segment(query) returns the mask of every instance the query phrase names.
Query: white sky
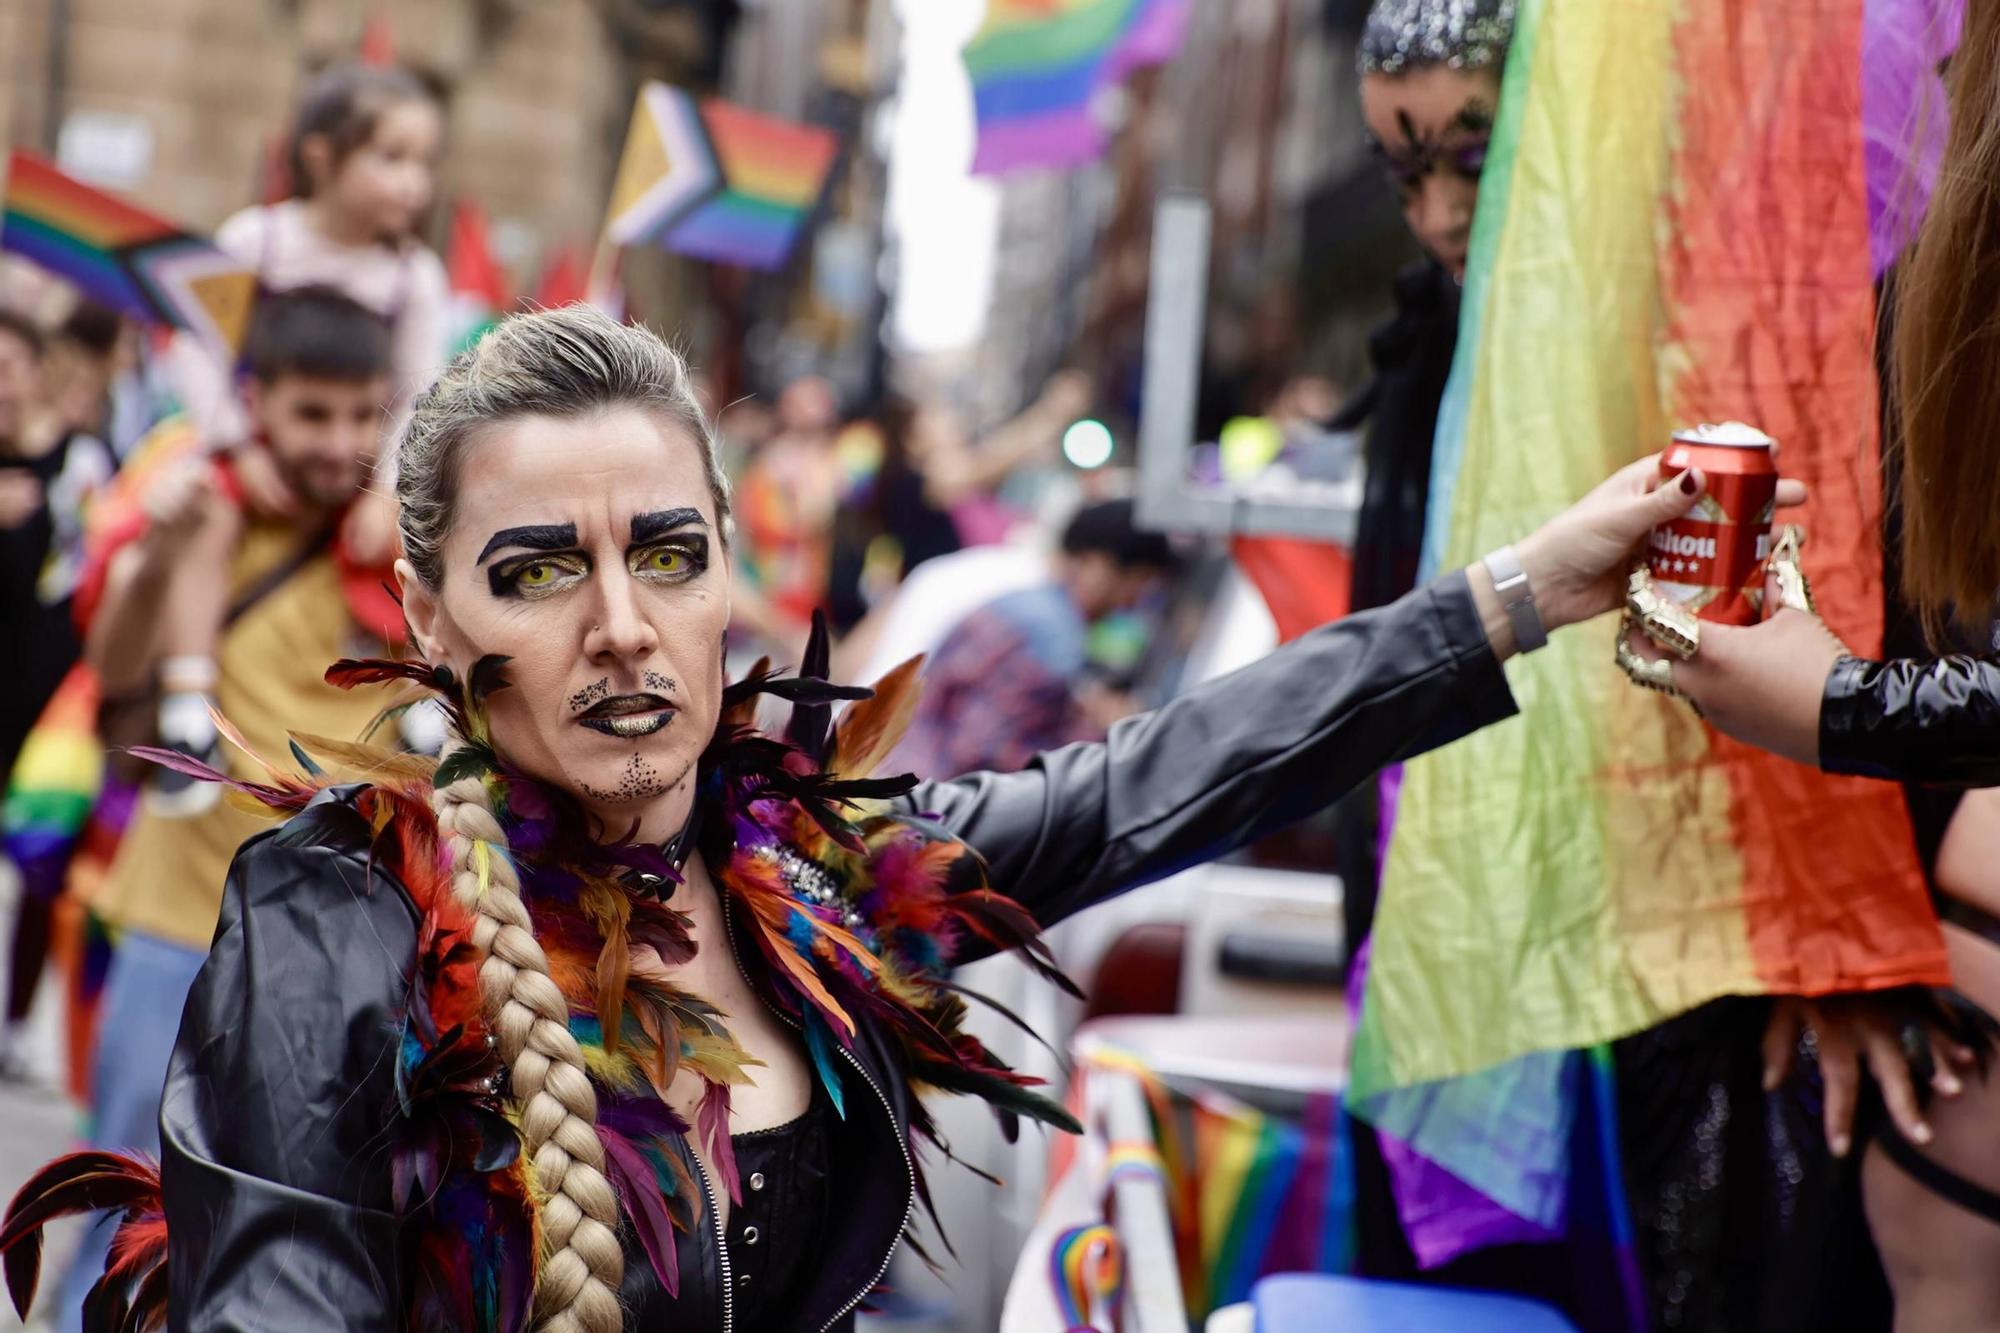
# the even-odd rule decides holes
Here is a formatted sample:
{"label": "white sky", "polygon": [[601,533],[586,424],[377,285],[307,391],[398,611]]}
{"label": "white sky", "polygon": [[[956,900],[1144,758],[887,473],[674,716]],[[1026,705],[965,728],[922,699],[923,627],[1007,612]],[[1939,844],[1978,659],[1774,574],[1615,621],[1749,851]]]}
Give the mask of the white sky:
{"label": "white sky", "polygon": [[975,137],[970,83],[959,53],[984,16],[985,0],[894,0],[904,31],[902,73],[894,121],[890,129],[889,222],[900,241],[900,268],[891,328],[898,347],[917,354],[955,350],[974,344],[982,331],[993,285],[999,210],[999,194],[993,182],[968,175]]}

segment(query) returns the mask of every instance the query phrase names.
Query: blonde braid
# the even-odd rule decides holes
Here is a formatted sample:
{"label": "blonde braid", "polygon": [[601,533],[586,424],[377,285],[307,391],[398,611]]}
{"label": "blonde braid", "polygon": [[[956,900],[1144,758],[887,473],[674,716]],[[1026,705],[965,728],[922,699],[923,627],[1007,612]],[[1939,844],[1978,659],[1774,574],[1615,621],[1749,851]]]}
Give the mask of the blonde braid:
{"label": "blonde braid", "polygon": [[[543,1242],[535,1293],[535,1317],[541,1333],[620,1333],[624,1322],[618,1296],[623,1270],[617,1201],[604,1171],[604,1152],[594,1128],[596,1105],[581,1051],[569,1027],[567,1001],[550,976],[546,956],[536,940],[490,794],[480,779],[466,776],[437,791],[433,797],[441,836],[449,851],[455,897],[477,914],[472,938],[485,957],[479,973],[483,1000],[498,1032],[500,1055],[509,1068],[524,1146],[546,1199],[539,1211]],[[446,753],[463,742],[454,737]]]}

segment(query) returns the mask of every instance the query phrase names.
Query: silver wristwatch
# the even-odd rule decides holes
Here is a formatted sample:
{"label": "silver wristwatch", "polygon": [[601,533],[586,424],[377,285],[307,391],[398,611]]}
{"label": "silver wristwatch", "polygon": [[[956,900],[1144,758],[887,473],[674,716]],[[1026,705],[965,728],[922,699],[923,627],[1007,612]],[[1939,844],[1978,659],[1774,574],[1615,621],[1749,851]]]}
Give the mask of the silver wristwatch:
{"label": "silver wristwatch", "polygon": [[1515,636],[1518,651],[1525,654],[1544,647],[1549,640],[1534,599],[1534,591],[1517,555],[1511,545],[1502,547],[1484,557],[1483,563],[1489,574]]}

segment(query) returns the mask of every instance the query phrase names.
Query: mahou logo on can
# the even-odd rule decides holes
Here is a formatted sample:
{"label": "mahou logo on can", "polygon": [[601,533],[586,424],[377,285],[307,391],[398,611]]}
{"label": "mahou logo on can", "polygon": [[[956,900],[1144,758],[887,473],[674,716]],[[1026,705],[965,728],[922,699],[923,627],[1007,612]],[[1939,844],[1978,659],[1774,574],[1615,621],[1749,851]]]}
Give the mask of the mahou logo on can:
{"label": "mahou logo on can", "polygon": [[1704,495],[1687,515],[1653,529],[1647,552],[1656,591],[1712,622],[1754,624],[1761,616],[1765,564],[1769,554],[1778,475],[1773,451],[1776,441],[1755,427],[1734,421],[1676,432],[1660,461],[1663,484],[1691,468],[1699,468],[1708,481]]}

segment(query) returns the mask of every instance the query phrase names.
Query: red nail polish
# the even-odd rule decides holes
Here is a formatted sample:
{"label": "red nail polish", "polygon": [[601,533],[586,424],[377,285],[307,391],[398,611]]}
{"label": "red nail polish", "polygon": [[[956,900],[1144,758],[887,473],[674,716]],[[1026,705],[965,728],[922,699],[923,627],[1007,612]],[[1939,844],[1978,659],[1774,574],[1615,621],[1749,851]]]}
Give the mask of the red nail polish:
{"label": "red nail polish", "polygon": [[1679,488],[1684,494],[1692,496],[1697,493],[1699,486],[1697,475],[1692,469],[1682,474],[1679,484]]}

